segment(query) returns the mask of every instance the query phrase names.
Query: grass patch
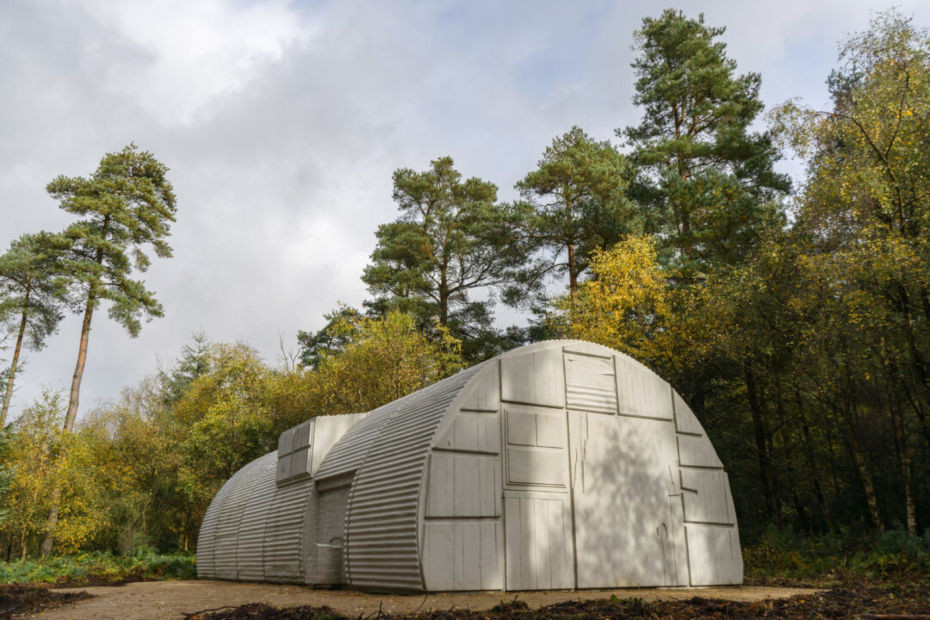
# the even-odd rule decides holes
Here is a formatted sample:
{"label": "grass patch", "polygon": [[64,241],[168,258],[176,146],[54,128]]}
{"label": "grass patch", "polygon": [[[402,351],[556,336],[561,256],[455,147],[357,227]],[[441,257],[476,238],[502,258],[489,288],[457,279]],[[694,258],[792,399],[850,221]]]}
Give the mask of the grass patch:
{"label": "grass patch", "polygon": [[76,555],[58,556],[36,559],[22,559],[9,562],[0,562],[0,584],[45,583],[64,585],[100,585],[126,583],[131,581],[173,579],[196,579],[195,555],[178,553],[170,554],[160,554],[150,549],[142,549],[130,556],[118,556],[108,552],[92,552]]}

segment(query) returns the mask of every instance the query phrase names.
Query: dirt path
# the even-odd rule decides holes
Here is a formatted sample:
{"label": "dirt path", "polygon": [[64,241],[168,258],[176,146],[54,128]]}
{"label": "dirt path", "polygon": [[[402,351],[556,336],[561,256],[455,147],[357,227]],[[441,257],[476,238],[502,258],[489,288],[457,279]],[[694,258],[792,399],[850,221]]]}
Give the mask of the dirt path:
{"label": "dirt path", "polygon": [[318,590],[297,586],[200,580],[196,581],[159,581],[130,583],[123,586],[90,587],[55,590],[60,592],[85,591],[95,597],[65,607],[49,610],[36,617],[52,619],[87,618],[117,619],[183,618],[183,614],[209,609],[259,602],[278,607],[289,607],[301,605],[328,606],[347,616],[355,617],[377,613],[379,607],[388,613],[402,613],[418,611],[460,609],[484,610],[517,596],[533,608],[568,600],[580,600],[608,598],[615,593],[619,598],[638,597],[650,601],[664,599],[686,599],[697,596],[738,601],[757,601],[769,598],[784,598],[798,594],[817,592],[813,589],[769,587],[720,587],[696,589],[641,589],[585,591],[432,594],[428,595],[379,595],[343,590]]}

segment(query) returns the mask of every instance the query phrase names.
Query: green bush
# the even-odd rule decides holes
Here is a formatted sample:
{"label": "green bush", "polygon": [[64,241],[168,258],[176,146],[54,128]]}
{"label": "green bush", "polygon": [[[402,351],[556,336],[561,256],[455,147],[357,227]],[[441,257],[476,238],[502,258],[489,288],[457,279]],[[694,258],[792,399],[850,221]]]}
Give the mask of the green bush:
{"label": "green bush", "polygon": [[843,531],[837,536],[828,535],[815,538],[799,536],[789,529],[783,531],[771,526],[756,544],[744,547],[745,574],[748,579],[789,579],[820,580],[845,576],[884,577],[923,574],[930,574],[930,530],[922,536],[915,536],[900,528],[889,530],[877,537],[860,535],[849,531]]}
{"label": "green bush", "polygon": [[0,583],[107,583],[131,580],[186,579],[196,578],[195,556],[188,554],[160,554],[151,548],[140,548],[133,555],[117,556],[109,552],[95,552],[66,556],[53,556],[34,560],[22,559],[9,562],[0,562]]}

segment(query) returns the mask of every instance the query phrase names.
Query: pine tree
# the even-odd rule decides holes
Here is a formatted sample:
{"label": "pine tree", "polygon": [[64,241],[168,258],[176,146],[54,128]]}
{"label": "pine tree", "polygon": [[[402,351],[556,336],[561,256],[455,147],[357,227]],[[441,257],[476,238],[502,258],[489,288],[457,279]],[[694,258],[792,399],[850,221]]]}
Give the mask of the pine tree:
{"label": "pine tree", "polygon": [[[71,246],[64,262],[67,273],[82,301],[83,315],[78,356],[72,382],[64,425],[65,432],[71,432],[75,423],[92,319],[95,311],[103,300],[110,301],[109,316],[125,327],[131,336],[136,336],[141,328],[141,319],[163,316],[162,306],[141,280],[132,279],[133,271],[145,272],[151,262],[143,248],[150,245],[158,257],[171,257],[171,249],[166,240],[176,212],[174,191],[167,177],[167,168],[152,155],[131,144],[119,152],[106,154],[91,177],[58,177],[46,186],[49,194],[60,201],[61,208],[82,218],[68,227],[63,234]],[[43,555],[51,551],[58,514],[60,488],[56,487],[46,533],[41,548]]]}
{"label": "pine tree", "polygon": [[131,336],[136,336],[141,328],[141,318],[162,317],[162,307],[142,281],[132,279],[133,271],[145,272],[151,262],[142,249],[150,244],[158,257],[171,257],[171,249],[166,240],[176,210],[173,189],[166,176],[167,168],[150,153],[141,151],[133,144],[118,152],[105,155],[91,177],[57,177],[46,188],[60,203],[61,208],[83,218],[67,228],[62,235],[70,241],[70,251],[65,263],[69,275],[83,300],[83,317],[78,358],[72,384],[64,429],[70,432],[76,419],[80,386],[86,360],[88,340],[93,315],[102,300],[110,301],[109,316],[127,329]]}
{"label": "pine tree", "polygon": [[532,206],[532,215],[527,218],[529,238],[547,254],[540,265],[530,265],[525,281],[532,285],[539,281],[532,273],[561,272],[568,275],[570,296],[574,298],[581,274],[587,269],[591,251],[608,248],[622,237],[638,228],[637,216],[625,193],[632,171],[625,157],[607,142],[595,141],[576,125],[565,134],[554,139],[543,155],[536,170],[530,172],[515,186]]}
{"label": "pine tree", "polygon": [[0,429],[5,425],[17,373],[20,366],[20,356],[24,344],[35,351],[44,347],[47,337],[54,333],[63,316],[62,311],[66,303],[66,281],[61,272],[61,261],[67,242],[64,238],[44,232],[38,234],[22,236],[12,242],[8,251],[0,257],[0,321],[6,324],[16,337],[10,366],[4,378],[6,382],[0,414]]}
{"label": "pine tree", "polygon": [[616,131],[633,147],[633,159],[641,171],[634,195],[647,207],[652,230],[668,241],[663,257],[690,274],[713,265],[739,263],[756,243],[760,230],[784,221],[776,199],[791,188],[787,176],[774,172],[773,165],[779,156],[769,133],[753,134],[748,128],[764,108],[759,96],[761,77],[755,73],[736,75],[736,62],[726,55],[726,45],[718,39],[726,29],[706,26],[702,15],[695,20],[669,8],[657,18],[646,18],[634,37],[639,54],[632,65],[637,76],[633,101],[645,109],[641,125]]}
{"label": "pine tree", "polygon": [[526,255],[518,234],[521,214],[515,206],[497,203],[497,186],[476,177],[466,179],[454,168],[452,157],[442,157],[431,162],[430,168],[422,172],[402,168],[395,172],[393,197],[402,214],[397,220],[378,227],[377,245],[362,277],[375,299],[367,304],[377,315],[395,309],[413,314],[422,328],[431,330],[434,321],[464,343],[466,358],[473,361],[495,353],[492,341],[499,337],[491,325],[491,300],[474,300],[473,291],[486,288],[509,289]]}

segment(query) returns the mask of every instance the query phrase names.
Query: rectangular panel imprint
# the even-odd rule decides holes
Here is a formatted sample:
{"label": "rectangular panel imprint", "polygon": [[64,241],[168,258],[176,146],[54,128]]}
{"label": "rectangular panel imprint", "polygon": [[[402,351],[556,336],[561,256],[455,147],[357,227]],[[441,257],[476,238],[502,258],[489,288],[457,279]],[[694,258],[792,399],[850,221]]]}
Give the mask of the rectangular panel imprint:
{"label": "rectangular panel imprint", "polygon": [[446,450],[455,450],[498,454],[500,450],[500,424],[497,414],[459,411],[455,413],[451,424],[438,435],[434,443],[434,447]]}
{"label": "rectangular panel imprint", "polygon": [[684,517],[686,521],[722,524],[736,524],[736,515],[731,510],[732,500],[730,499],[729,486],[727,474],[723,470],[701,469],[682,469],[680,473],[684,504]]}
{"label": "rectangular panel imprint", "polygon": [[425,526],[423,562],[427,589],[432,591],[449,590],[492,590],[503,589],[504,585],[501,557],[503,542],[502,528],[499,521],[453,521],[430,521]]}
{"label": "rectangular panel imprint", "polygon": [[564,353],[565,364],[567,408],[611,414],[616,414],[618,410],[615,375],[613,359],[595,357],[570,353]]}
{"label": "rectangular panel imprint", "polygon": [[678,434],[679,461],[682,466],[720,468],[724,467],[710,441],[706,436],[699,436]]}
{"label": "rectangular panel imprint", "polygon": [[567,462],[563,451],[546,451],[530,448],[509,448],[507,456],[507,484],[518,484],[543,485],[557,487],[565,487],[567,483]]}
{"label": "rectangular panel imprint", "polygon": [[669,384],[645,367],[624,355],[615,355],[617,390],[620,414],[625,415],[673,420],[673,413],[671,388]]}
{"label": "rectangular panel imprint", "polygon": [[556,407],[563,407],[565,403],[564,372],[560,353],[546,351],[511,356],[504,356],[501,360],[501,380],[502,400],[541,406]]}
{"label": "rectangular panel imprint", "polygon": [[673,472],[677,473],[675,430],[672,421],[569,411],[570,444],[574,506],[578,588],[680,585],[681,581],[678,558],[682,552],[680,516],[672,512],[669,499],[680,501],[677,496],[669,497],[676,490],[671,481]]}
{"label": "rectangular panel imprint", "polygon": [[742,581],[743,562],[736,527],[688,524],[685,526],[686,532],[691,581],[692,586],[724,584],[738,584]]}
{"label": "rectangular panel imprint", "polygon": [[534,446],[541,447],[564,448],[566,435],[565,426],[565,412],[535,407],[516,405],[507,405],[503,411],[506,433],[506,440],[509,445]]}
{"label": "rectangular panel imprint", "polygon": [[511,590],[525,590],[570,588],[574,587],[570,508],[567,499],[541,496],[509,494],[504,500],[506,541],[506,589]]}
{"label": "rectangular panel imprint", "polygon": [[537,446],[536,414],[529,412],[510,409],[505,410],[507,437],[508,444],[512,445]]}
{"label": "rectangular panel imprint", "polygon": [[502,490],[499,458],[491,456],[435,452],[431,454],[428,476],[426,518],[457,517],[491,517],[500,515]]}

